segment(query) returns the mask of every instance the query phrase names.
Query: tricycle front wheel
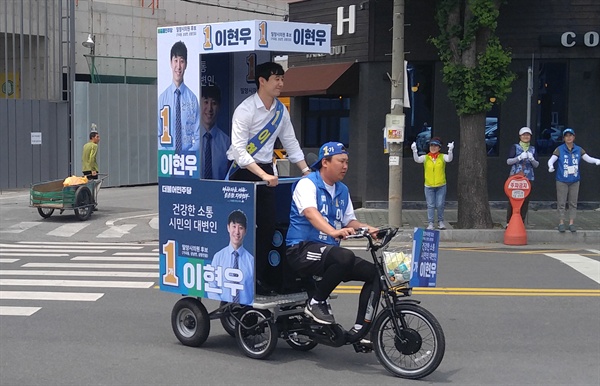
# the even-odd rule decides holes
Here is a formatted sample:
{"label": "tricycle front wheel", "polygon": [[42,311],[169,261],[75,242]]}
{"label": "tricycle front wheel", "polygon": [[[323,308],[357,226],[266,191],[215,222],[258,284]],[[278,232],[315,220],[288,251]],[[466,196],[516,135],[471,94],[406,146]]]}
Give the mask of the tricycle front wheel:
{"label": "tricycle front wheel", "polygon": [[180,342],[186,346],[197,347],[203,344],[208,337],[210,329],[210,321],[208,313],[205,306],[197,299],[189,297],[178,300],[173,309],[171,315],[171,320],[173,331]]}
{"label": "tricycle front wheel", "polygon": [[51,208],[38,207],[37,210],[41,217],[45,218],[49,218],[53,214],[54,210],[55,209]]}

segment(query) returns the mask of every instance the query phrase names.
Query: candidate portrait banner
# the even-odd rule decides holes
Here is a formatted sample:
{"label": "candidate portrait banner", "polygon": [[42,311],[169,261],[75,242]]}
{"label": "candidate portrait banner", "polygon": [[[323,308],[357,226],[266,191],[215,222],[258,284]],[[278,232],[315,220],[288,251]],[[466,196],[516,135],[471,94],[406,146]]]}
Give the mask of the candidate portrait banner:
{"label": "candidate portrait banner", "polygon": [[421,228],[415,228],[413,239],[413,250],[412,273],[409,285],[412,287],[435,287],[436,283],[438,268],[439,230],[428,230]]}

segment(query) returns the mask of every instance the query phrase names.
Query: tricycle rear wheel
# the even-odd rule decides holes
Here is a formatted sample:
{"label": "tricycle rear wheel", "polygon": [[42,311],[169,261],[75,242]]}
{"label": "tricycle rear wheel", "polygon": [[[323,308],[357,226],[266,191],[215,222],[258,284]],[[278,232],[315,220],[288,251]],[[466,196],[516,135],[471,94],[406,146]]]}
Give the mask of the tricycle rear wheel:
{"label": "tricycle rear wheel", "polygon": [[272,354],[276,347],[277,341],[277,329],[275,324],[270,317],[270,312],[251,308],[245,311],[240,317],[240,322],[236,324],[236,340],[241,351],[247,356],[254,359],[265,359]]}
{"label": "tricycle rear wheel", "polygon": [[53,214],[54,210],[55,209],[51,208],[38,207],[37,210],[41,217],[45,218],[49,218]]}

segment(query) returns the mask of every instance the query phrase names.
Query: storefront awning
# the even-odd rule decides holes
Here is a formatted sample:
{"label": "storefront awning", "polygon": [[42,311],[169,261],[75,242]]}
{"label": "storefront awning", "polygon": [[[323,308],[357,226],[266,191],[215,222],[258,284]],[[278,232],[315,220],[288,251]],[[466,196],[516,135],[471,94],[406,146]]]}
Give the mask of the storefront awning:
{"label": "storefront awning", "polygon": [[284,79],[284,86],[280,96],[332,95],[338,96],[341,95],[345,96],[358,93],[358,65],[353,62],[340,63],[321,65],[297,67],[290,68],[286,71]]}

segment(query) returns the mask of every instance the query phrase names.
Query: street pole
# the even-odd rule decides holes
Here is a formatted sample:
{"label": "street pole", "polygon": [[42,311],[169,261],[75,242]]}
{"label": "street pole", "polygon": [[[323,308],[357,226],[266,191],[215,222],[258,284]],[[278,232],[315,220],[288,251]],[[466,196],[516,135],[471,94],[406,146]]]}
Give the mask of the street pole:
{"label": "street pole", "polygon": [[400,134],[401,139],[391,140],[388,133],[389,159],[389,178],[388,205],[389,226],[402,227],[402,168],[403,158],[404,116],[403,112],[404,100],[404,13],[405,0],[394,0],[393,13],[392,69],[391,82],[391,111],[386,120],[386,130],[390,133],[390,126],[393,124],[397,129]]}

